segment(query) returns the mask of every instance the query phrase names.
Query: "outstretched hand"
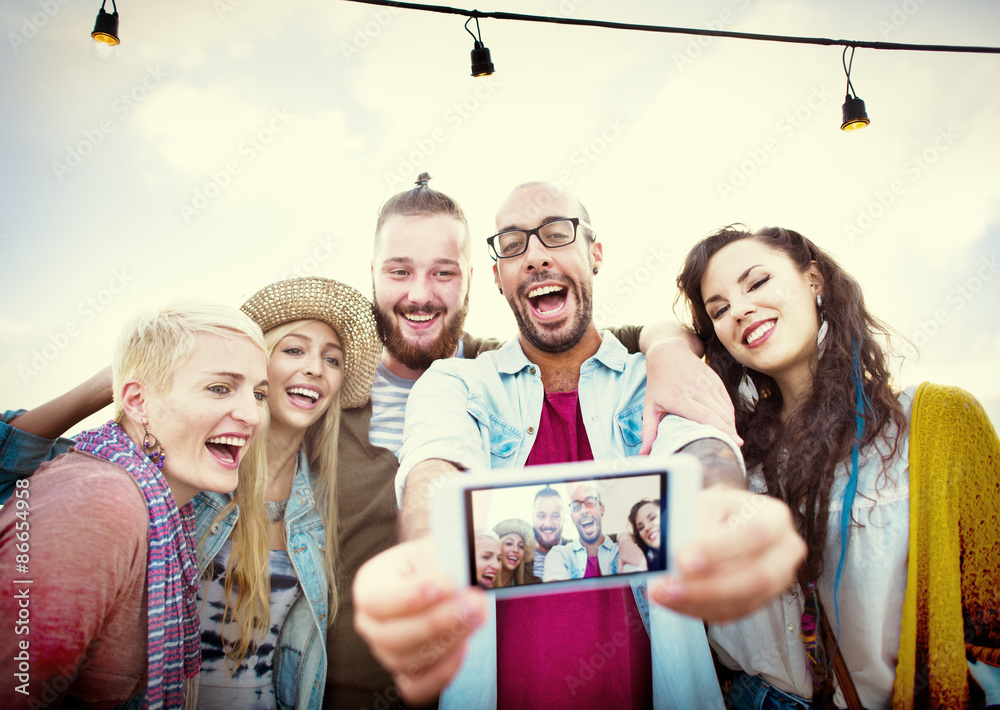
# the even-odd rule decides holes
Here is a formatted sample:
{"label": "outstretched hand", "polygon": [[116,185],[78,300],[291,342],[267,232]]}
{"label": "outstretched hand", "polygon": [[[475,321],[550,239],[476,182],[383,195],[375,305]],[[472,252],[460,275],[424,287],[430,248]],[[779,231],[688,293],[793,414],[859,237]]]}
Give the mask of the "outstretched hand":
{"label": "outstretched hand", "polygon": [[460,668],[468,637],[485,620],[485,597],[480,589],[455,590],[449,578],[435,567],[431,538],[421,538],[392,547],[368,561],[359,569],[353,585],[355,604],[355,628],[371,649],[374,657],[393,675],[402,696],[408,704],[421,705],[435,699]]}
{"label": "outstretched hand", "polygon": [[650,595],[655,601],[676,611],[717,623],[732,621],[753,612],[792,584],[806,553],[806,545],[794,528],[790,512],[786,504],[777,499],[739,489],[717,486],[700,491],[698,505],[699,531],[696,539],[677,555],[676,572],[659,578],[649,584]]}

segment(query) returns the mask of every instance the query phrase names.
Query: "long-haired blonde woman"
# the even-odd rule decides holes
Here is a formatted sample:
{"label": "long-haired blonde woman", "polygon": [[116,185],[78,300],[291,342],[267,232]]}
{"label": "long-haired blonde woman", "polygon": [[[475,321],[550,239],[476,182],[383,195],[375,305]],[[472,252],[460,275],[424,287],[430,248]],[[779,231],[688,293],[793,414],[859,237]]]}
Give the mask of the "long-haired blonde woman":
{"label": "long-haired blonde woman", "polygon": [[[239,488],[235,497],[209,494],[199,497],[198,535],[203,573],[201,619],[203,660],[199,696],[200,707],[272,707],[320,708],[326,676],[326,630],[337,607],[337,521],[336,514],[337,444],[341,409],[361,406],[367,401],[381,349],[369,301],[353,288],[333,280],[312,277],[277,282],[260,290],[241,309],[262,327],[270,354],[268,368],[270,421],[266,451],[267,476],[262,489]],[[230,609],[238,623],[223,623]]]}
{"label": "long-haired blonde woman", "polygon": [[535,540],[532,526],[522,519],[508,518],[494,525],[494,532],[500,540],[500,569],[493,582],[494,588],[540,583],[541,579],[533,574],[533,559]]}

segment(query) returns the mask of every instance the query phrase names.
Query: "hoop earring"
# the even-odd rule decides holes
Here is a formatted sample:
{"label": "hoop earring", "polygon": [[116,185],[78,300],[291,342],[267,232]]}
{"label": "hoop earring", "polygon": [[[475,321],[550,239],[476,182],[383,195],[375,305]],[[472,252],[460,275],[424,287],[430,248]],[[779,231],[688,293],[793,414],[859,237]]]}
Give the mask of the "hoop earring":
{"label": "hoop earring", "polygon": [[142,424],[144,436],[143,439],[143,447],[144,451],[151,461],[158,469],[162,469],[166,458],[165,454],[161,449],[161,445],[157,439],[147,431],[145,424]]}
{"label": "hoop earring", "polygon": [[820,324],[817,336],[818,358],[822,358],[825,350],[826,340],[829,330],[829,325],[824,316],[822,305],[822,298],[821,294],[816,294],[816,302]]}
{"label": "hoop earring", "polygon": [[759,400],[759,393],[755,385],[749,376],[746,368],[744,365],[742,376],[738,388],[738,393],[743,400],[753,409]]}

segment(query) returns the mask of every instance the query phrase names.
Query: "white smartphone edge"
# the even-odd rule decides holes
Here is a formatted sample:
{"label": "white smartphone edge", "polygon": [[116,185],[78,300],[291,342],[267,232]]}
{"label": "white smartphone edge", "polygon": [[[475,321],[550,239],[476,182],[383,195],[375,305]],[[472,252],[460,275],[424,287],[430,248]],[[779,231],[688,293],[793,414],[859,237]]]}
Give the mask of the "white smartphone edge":
{"label": "white smartphone edge", "polygon": [[430,522],[437,563],[459,589],[470,586],[469,547],[472,525],[466,518],[465,492],[470,489],[552,484],[590,478],[625,477],[666,471],[666,504],[664,512],[667,524],[666,569],[661,571],[630,573],[485,590],[499,598],[568,592],[638,584],[651,577],[669,572],[674,566],[675,554],[695,537],[697,522],[697,495],[702,487],[702,471],[700,462],[689,454],[676,454],[671,456],[653,457],[649,456],[526,467],[518,470],[473,470],[451,475],[441,480],[430,500]]}

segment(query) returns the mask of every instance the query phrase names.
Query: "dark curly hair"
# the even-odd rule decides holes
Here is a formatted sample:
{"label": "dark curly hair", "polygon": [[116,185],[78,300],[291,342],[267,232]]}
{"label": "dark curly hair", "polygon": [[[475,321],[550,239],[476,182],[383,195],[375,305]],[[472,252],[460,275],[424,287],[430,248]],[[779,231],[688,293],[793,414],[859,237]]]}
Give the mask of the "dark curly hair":
{"label": "dark curly hair", "polygon": [[[738,432],[745,442],[742,450],[748,469],[761,465],[768,494],[788,503],[796,526],[808,545],[808,555],[798,574],[804,583],[818,578],[823,570],[822,558],[826,540],[830,491],[836,465],[849,457],[856,439],[856,397],[855,356],[864,394],[864,424],[861,446],[867,445],[893,421],[901,433],[907,422],[891,385],[886,355],[892,331],[868,312],[858,283],[828,254],[797,232],[772,226],[752,232],[742,225],[730,225],[705,238],[689,252],[676,283],[690,310],[693,327],[705,346],[707,363],[720,375],[734,404]],[[788,256],[798,270],[804,273],[814,261],[823,278],[823,316],[829,325],[822,358],[814,362],[812,391],[805,401],[781,421],[782,395],[772,377],[746,368],[759,393],[760,399],[754,407],[736,393],[744,370],[716,337],[712,320],[704,305],[701,282],[711,257],[727,245],[743,239],[753,239]],[[883,459],[887,463],[898,450],[898,436]]]}
{"label": "dark curly hair", "polygon": [[[748,470],[760,466],[768,494],[787,502],[797,529],[808,545],[807,557],[797,573],[803,587],[822,575],[830,496],[836,465],[849,457],[857,439],[857,384],[861,380],[863,423],[860,447],[866,446],[895,423],[897,433],[883,457],[883,472],[898,450],[900,432],[905,430],[906,420],[891,384],[885,353],[890,345],[892,331],[867,311],[859,284],[828,254],[797,232],[773,227],[751,232],[742,225],[730,225],[704,239],[689,252],[676,283],[690,310],[693,326],[705,346],[707,363],[720,375],[734,404],[737,431],[744,440],[743,454]],[[812,392],[782,420],[782,395],[774,379],[737,362],[717,338],[701,292],[701,282],[711,257],[726,246],[742,239],[753,239],[774,250],[784,253],[802,274],[815,262],[823,280],[822,316],[829,325],[822,356],[812,361]],[[833,686],[828,665],[819,658],[833,658],[833,640],[823,636],[810,668],[813,682],[813,703],[833,708]],[[754,381],[760,400],[753,406],[737,393],[744,371]]]}

